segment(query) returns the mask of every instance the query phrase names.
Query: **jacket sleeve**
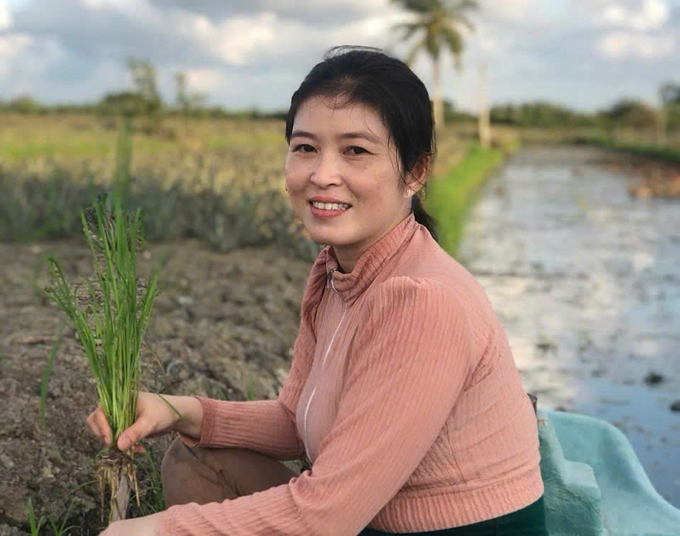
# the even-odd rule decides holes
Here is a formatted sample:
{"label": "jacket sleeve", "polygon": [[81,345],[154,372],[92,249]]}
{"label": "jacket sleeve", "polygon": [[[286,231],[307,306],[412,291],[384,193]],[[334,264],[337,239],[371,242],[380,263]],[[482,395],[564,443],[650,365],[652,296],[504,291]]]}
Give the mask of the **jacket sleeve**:
{"label": "jacket sleeve", "polygon": [[234,500],[200,506],[193,504],[170,507],[163,519],[165,534],[182,535],[198,534],[207,535],[356,535],[367,525],[402,487],[417,467],[439,434],[471,369],[471,336],[467,318],[454,293],[431,282],[401,277],[390,279],[375,289],[367,299],[347,359],[343,390],[335,423],[321,443],[313,468],[286,484]]}

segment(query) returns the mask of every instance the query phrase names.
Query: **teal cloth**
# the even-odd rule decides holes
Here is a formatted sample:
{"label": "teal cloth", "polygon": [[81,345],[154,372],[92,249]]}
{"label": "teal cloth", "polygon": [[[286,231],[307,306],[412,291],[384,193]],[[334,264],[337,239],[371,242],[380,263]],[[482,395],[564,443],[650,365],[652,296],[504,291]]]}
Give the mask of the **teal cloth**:
{"label": "teal cloth", "polygon": [[680,536],[680,511],[660,496],[651,483],[626,436],[614,426],[604,421],[581,415],[562,412],[546,411],[538,408],[541,469],[545,487],[544,499],[548,532],[552,536],[614,536],[647,535]]}

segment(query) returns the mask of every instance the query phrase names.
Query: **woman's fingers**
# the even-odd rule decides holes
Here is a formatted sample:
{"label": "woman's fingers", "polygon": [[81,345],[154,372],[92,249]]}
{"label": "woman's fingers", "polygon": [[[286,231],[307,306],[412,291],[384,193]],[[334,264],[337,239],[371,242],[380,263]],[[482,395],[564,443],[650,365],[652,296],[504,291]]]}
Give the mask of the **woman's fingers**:
{"label": "woman's fingers", "polygon": [[119,450],[123,451],[129,448],[140,440],[148,436],[154,431],[154,424],[146,417],[142,415],[130,427],[123,431],[123,432],[118,439],[117,445]]}
{"label": "woman's fingers", "polygon": [[111,441],[112,435],[111,429],[100,405],[98,408],[87,417],[86,422],[92,433],[100,439],[104,443],[108,445]]}

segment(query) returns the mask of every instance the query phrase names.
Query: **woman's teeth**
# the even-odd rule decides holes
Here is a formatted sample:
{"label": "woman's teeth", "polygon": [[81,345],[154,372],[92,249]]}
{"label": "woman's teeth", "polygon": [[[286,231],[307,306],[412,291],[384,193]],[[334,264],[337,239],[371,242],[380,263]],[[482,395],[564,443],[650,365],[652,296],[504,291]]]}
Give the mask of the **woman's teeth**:
{"label": "woman's teeth", "polygon": [[312,204],[315,208],[325,210],[347,210],[351,206],[343,203],[329,203],[319,202],[313,201]]}

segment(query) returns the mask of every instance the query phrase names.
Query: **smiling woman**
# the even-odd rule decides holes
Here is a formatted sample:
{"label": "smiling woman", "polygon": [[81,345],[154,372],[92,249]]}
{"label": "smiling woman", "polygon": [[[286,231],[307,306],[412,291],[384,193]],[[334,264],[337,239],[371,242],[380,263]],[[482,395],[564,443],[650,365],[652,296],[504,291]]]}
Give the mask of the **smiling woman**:
{"label": "smiling woman", "polygon": [[[106,534],[240,535],[473,534],[546,535],[537,425],[531,401],[525,394],[506,336],[480,283],[436,243],[432,222],[419,201],[434,157],[434,133],[431,104],[425,86],[404,63],[372,48],[333,49],[307,76],[293,96],[285,130],[289,146],[285,164],[286,182],[292,207],[314,240],[325,245],[312,267],[301,306],[301,319],[291,370],[277,400],[236,402],[177,396],[171,403],[184,417],[178,420],[169,408],[140,398],[138,421],[122,436],[126,446],[148,435],[176,431],[180,434],[166,454],[161,472],[168,511],[111,527]],[[308,466],[299,476],[278,461],[305,457]]]}
{"label": "smiling woman", "polygon": [[423,163],[419,169],[419,176],[409,175],[409,182],[400,180],[401,171],[396,149],[390,141],[389,133],[380,116],[372,108],[360,103],[343,106],[338,98],[326,98],[318,96],[304,102],[295,116],[295,127],[289,138],[290,144],[285,167],[291,205],[314,241],[323,244],[332,244],[340,262],[341,271],[351,272],[361,254],[391,230],[411,212],[411,196],[422,187],[427,164]]}

